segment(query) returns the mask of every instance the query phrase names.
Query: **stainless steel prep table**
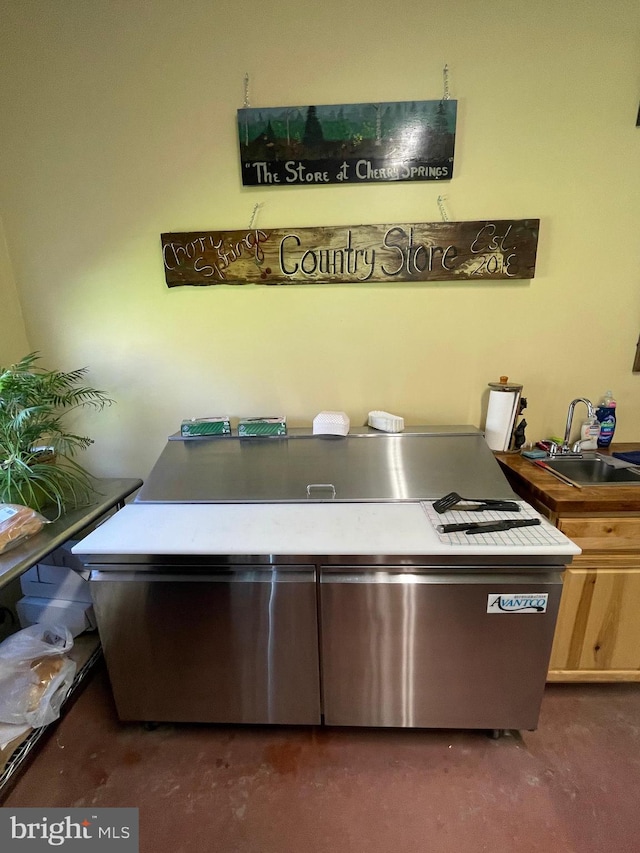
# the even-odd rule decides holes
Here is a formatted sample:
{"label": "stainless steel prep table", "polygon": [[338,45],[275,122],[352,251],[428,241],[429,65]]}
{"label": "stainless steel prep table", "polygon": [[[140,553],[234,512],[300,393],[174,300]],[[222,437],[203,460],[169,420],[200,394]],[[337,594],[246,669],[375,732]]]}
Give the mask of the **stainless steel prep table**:
{"label": "stainless steel prep table", "polygon": [[409,428],[401,434],[382,433],[367,427],[351,431],[348,436],[314,435],[307,429],[292,430],[286,438],[240,438],[232,436],[209,439],[181,439],[179,435],[171,437],[137,498],[138,503],[181,502],[193,503],[232,502],[290,502],[314,500],[361,501],[401,501],[437,498],[454,489],[464,496],[511,499],[515,497],[480,432],[469,426]]}
{"label": "stainless steel prep table", "polygon": [[[76,547],[90,569],[98,624],[118,711],[122,719],[256,723],[485,728],[536,728],[561,590],[561,571],[579,549],[562,535],[549,545],[466,543],[454,545],[438,536],[421,504],[452,490],[473,498],[515,498],[479,431],[444,429],[394,435],[368,433],[335,440],[304,435],[265,440],[211,439],[195,442],[170,441],[137,499]],[[544,612],[489,613],[488,600],[497,595],[544,597]],[[332,485],[333,494],[307,486]]]}

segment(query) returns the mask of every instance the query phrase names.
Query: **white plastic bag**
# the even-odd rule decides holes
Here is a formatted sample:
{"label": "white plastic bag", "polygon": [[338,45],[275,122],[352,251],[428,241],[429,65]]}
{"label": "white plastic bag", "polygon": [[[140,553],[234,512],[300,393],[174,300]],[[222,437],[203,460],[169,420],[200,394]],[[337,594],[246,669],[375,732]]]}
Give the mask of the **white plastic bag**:
{"label": "white plastic bag", "polygon": [[59,717],[61,705],[68,692],[76,672],[76,663],[65,655],[73,647],[73,637],[66,627],[35,624],[19,631],[5,639],[0,645],[0,722],[15,724],[27,724],[35,728],[52,722]]}

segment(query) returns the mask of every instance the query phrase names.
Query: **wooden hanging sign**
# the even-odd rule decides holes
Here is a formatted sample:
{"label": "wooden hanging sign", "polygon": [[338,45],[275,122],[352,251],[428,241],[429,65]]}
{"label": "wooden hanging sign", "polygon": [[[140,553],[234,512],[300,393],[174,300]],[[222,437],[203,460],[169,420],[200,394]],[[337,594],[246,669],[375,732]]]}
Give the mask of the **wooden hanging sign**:
{"label": "wooden hanging sign", "polygon": [[389,102],[266,108],[245,108],[238,111],[238,131],[242,181],[245,186],[277,186],[374,183],[383,182],[451,180],[453,173],[457,101],[445,99],[437,101]]}
{"label": "wooden hanging sign", "polygon": [[441,281],[530,279],[534,277],[539,225],[539,219],[501,220],[274,229],[253,228],[231,231],[208,231],[161,234],[166,283],[169,287],[226,284],[266,284],[270,285],[380,282],[384,283]]}

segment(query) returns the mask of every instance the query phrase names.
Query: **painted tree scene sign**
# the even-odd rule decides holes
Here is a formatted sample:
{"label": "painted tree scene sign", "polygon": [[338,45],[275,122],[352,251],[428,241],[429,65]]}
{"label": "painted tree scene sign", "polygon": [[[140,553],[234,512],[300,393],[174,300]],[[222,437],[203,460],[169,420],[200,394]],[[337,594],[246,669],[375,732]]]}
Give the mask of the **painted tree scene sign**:
{"label": "painted tree scene sign", "polygon": [[245,108],[238,110],[238,128],[243,186],[277,186],[447,180],[452,179],[457,108],[457,101],[445,99],[437,101],[390,102],[271,108]]}
{"label": "painted tree scene sign", "polygon": [[249,229],[230,231],[209,231],[161,234],[166,284],[170,287],[227,284],[261,284],[272,285],[379,282],[388,283],[441,281],[530,279],[534,277],[539,227],[539,219],[504,220],[274,229]]}

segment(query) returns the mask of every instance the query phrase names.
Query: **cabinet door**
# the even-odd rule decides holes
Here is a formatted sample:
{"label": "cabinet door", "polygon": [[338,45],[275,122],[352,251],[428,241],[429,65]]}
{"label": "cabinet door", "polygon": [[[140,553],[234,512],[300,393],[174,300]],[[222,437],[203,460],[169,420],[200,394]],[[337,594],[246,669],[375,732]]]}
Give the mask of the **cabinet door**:
{"label": "cabinet door", "polygon": [[97,621],[118,712],[121,719],[186,722],[320,724],[320,702],[315,571],[314,567],[288,567],[281,569],[204,570],[200,573],[92,571],[91,582]]}
{"label": "cabinet door", "polygon": [[[321,570],[320,596],[323,691],[325,721],[328,725],[463,728],[512,728],[533,729],[537,724],[561,589],[561,579],[557,573],[488,574],[478,573],[361,569],[355,570],[333,568]],[[500,595],[511,597],[541,595],[548,597],[548,608],[534,612],[489,610],[489,601]]]}
{"label": "cabinet door", "polygon": [[550,680],[599,680],[604,681],[627,680],[640,680],[640,567],[603,567],[597,558],[585,558],[585,567],[569,568],[565,571],[562,597],[550,663]]}

